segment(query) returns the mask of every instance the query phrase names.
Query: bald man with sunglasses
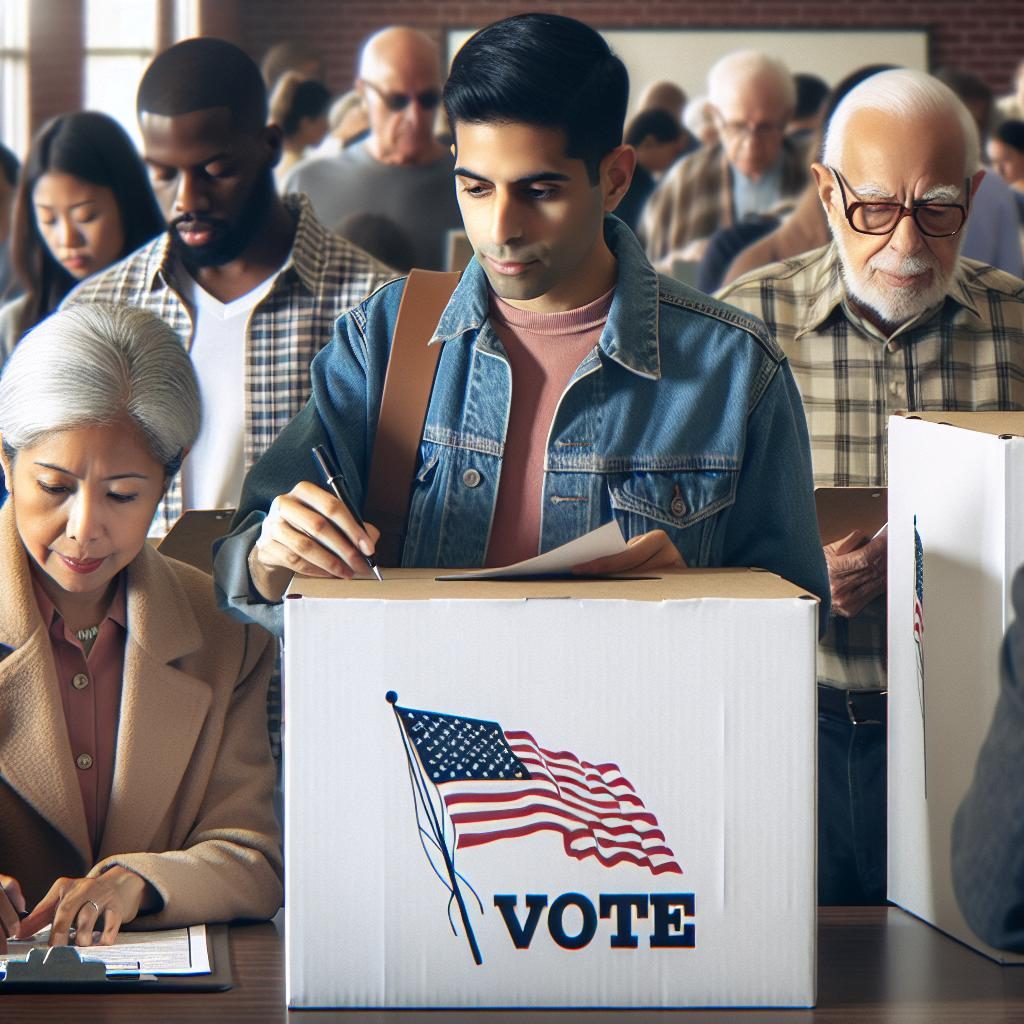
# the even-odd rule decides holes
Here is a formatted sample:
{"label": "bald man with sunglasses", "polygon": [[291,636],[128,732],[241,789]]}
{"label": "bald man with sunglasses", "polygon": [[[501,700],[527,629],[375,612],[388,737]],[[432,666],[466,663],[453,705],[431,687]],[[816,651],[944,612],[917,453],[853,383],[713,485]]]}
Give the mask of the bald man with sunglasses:
{"label": "bald man with sunglasses", "polygon": [[[901,69],[877,73],[853,89],[838,106],[828,126],[823,159],[811,166],[833,239],[829,245],[747,274],[718,294],[728,302],[762,318],[788,357],[802,397],[810,434],[815,485],[880,487],[886,483],[886,423],[895,411],[1024,410],[1024,281],[960,254],[973,197],[982,179],[977,128],[966,107],[945,85],[924,72]],[[884,902],[886,893],[885,805],[886,761],[885,607],[887,534],[870,539],[854,534],[825,547],[832,595],[832,619],[819,651],[819,901],[834,904]]]}
{"label": "bald man with sunglasses", "polygon": [[335,229],[353,214],[371,214],[386,217],[409,237],[416,267],[444,270],[447,231],[462,227],[453,186],[453,156],[434,134],[441,93],[441,66],[438,48],[430,38],[414,29],[394,25],[371,36],[362,49],[356,83],[369,115],[369,137],[335,155],[309,159],[298,164],[285,178],[283,191],[306,193],[320,221]]}

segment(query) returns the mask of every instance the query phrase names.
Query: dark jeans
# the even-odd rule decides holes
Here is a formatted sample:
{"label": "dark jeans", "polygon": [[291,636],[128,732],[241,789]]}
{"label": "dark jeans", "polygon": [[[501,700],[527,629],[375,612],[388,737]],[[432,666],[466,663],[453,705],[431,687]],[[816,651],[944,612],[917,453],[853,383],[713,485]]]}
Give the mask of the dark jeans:
{"label": "dark jeans", "polygon": [[818,901],[820,905],[873,905],[886,903],[886,727],[885,698],[871,695],[869,714],[857,707],[857,694],[852,697],[854,708],[836,709],[842,692],[819,686],[818,871]]}

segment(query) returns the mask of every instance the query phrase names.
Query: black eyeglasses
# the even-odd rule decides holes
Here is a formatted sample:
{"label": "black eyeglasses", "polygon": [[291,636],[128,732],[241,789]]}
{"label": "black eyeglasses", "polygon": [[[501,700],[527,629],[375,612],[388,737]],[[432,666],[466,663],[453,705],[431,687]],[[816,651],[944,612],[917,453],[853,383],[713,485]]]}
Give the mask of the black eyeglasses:
{"label": "black eyeglasses", "polygon": [[[855,232],[870,235],[885,235],[893,232],[904,216],[911,216],[921,234],[930,237],[953,237],[960,231],[968,216],[968,206],[964,204],[928,202],[914,202],[909,206],[894,202],[878,201],[862,201],[848,202],[844,180],[835,168],[829,167],[840,187],[846,219]],[[964,196],[969,198],[970,178],[964,182]],[[856,195],[851,188],[851,194]]]}
{"label": "black eyeglasses", "polygon": [[361,78],[361,83],[368,87],[379,96],[387,109],[395,113],[403,111],[414,101],[424,110],[434,110],[439,106],[441,99],[441,94],[439,90],[435,89],[426,90],[412,95],[400,92],[387,92],[371,82]]}

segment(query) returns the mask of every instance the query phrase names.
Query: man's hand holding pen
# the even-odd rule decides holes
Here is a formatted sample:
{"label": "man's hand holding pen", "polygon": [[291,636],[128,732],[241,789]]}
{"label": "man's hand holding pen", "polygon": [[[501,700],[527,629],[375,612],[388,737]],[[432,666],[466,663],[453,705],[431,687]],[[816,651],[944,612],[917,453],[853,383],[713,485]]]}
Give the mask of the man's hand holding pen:
{"label": "man's hand holding pen", "polygon": [[347,578],[368,574],[366,556],[373,555],[379,532],[370,522],[362,527],[343,502],[322,487],[306,481],[298,483],[289,493],[274,498],[249,561],[254,586],[269,601],[279,600],[293,573],[324,578]]}

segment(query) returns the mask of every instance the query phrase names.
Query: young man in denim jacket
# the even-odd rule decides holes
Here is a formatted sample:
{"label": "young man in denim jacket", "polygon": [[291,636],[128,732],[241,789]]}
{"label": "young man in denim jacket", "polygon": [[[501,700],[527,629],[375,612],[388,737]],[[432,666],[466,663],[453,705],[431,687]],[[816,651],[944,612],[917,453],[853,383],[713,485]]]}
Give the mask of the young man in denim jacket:
{"label": "young man in denim jacket", "polygon": [[[636,155],[620,142],[629,87],[625,68],[596,32],[572,19],[538,13],[513,17],[482,30],[459,51],[443,96],[454,134],[455,185],[465,226],[476,253],[438,323],[431,343],[443,345],[422,437],[402,557],[404,566],[476,566],[500,564],[562,544],[616,518],[630,544],[623,554],[581,567],[584,572],[652,571],[677,566],[763,566],[820,596],[826,622],[829,589],[814,511],[808,443],[802,405],[786,361],[760,321],[655,273],[632,233],[611,214],[630,184]],[[332,342],[312,364],[313,398],[248,475],[233,533],[218,548],[215,574],[222,604],[240,617],[281,632],[281,595],[292,574],[345,577],[362,570],[378,534],[371,523],[364,529],[318,481],[308,452],[317,443],[332,451],[358,507],[363,502],[390,344],[404,284],[388,284],[338,320]]]}

